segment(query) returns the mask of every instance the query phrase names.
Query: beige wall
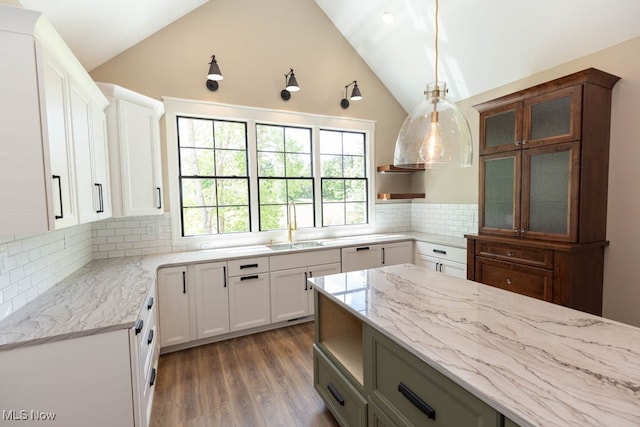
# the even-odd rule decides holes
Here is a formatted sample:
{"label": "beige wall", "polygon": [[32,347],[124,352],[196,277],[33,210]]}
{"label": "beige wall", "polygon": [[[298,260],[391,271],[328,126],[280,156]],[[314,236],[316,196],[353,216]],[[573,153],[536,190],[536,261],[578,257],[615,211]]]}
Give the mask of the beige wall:
{"label": "beige wall", "polygon": [[[406,113],[400,105],[313,0],[216,0],[211,1],[116,57],[91,71],[92,77],[97,81],[115,83],[158,99],[164,96],[204,100],[233,104],[375,120],[376,124],[375,146],[376,164],[392,163],[396,137]],[[215,54],[224,77],[217,92],[210,92],[204,86],[211,54]],[[344,86],[356,79],[365,99],[352,103],[349,109],[343,110],[339,104],[344,95]],[[285,102],[279,97],[285,83],[284,74],[293,67],[301,89]],[[382,177],[378,185],[400,187],[409,182],[410,176]]]}
{"label": "beige wall", "polygon": [[611,244],[606,250],[605,261],[604,296],[603,312],[605,317],[640,326],[640,250],[635,246],[640,240],[640,193],[637,187],[640,183],[640,61],[640,37],[571,62],[473,97],[460,103],[470,122],[474,143],[474,163],[472,168],[461,170],[426,172],[426,188],[427,198],[435,202],[455,202],[476,203],[478,186],[478,143],[479,117],[472,105],[488,100],[593,66],[621,77],[613,91],[609,183],[607,237]]}

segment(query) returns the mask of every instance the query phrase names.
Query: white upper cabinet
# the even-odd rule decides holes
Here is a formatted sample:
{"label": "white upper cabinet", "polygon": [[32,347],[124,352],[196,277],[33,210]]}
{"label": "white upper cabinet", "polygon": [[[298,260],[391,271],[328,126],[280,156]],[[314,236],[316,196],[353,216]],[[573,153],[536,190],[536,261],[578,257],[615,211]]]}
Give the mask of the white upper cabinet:
{"label": "white upper cabinet", "polygon": [[[0,70],[0,191],[0,234],[33,233],[58,229],[95,219],[81,217],[87,206],[98,206],[93,195],[93,167],[95,163],[93,118],[93,108],[105,109],[107,100],[49,22],[38,12],[0,5],[0,56],[2,63]],[[78,165],[83,166],[77,174]]]}
{"label": "white upper cabinet", "polygon": [[161,165],[159,121],[164,112],[164,107],[161,102],[113,84],[98,83],[100,88],[110,101],[110,105],[107,109],[108,134],[111,177],[112,207],[114,216],[131,216],[163,214],[162,169]]}

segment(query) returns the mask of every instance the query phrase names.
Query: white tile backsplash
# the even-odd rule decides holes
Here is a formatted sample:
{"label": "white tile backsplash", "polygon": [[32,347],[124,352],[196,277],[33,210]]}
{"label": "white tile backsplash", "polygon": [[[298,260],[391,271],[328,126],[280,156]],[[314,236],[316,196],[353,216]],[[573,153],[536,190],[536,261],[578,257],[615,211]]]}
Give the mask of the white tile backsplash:
{"label": "white tile backsplash", "polygon": [[10,316],[17,310],[75,271],[82,267],[92,259],[92,240],[91,223],[52,232],[39,234],[29,234],[7,235],[0,236],[0,250],[5,247],[7,255],[6,262],[0,264],[0,319]]}
{"label": "white tile backsplash", "polygon": [[478,229],[477,216],[478,208],[478,204],[441,204],[419,203],[411,203],[411,210],[412,221],[411,229],[412,231],[460,237],[468,233],[476,233]]}

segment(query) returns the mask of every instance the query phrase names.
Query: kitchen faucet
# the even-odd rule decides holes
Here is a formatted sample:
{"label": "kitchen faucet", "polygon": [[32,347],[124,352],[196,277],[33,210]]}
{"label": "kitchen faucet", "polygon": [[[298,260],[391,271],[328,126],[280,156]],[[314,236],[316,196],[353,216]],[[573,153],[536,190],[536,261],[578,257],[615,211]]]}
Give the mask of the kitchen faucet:
{"label": "kitchen faucet", "polygon": [[288,206],[287,229],[287,242],[291,244],[293,240],[292,235],[292,231],[297,231],[297,226],[296,209],[294,201],[289,201]]}

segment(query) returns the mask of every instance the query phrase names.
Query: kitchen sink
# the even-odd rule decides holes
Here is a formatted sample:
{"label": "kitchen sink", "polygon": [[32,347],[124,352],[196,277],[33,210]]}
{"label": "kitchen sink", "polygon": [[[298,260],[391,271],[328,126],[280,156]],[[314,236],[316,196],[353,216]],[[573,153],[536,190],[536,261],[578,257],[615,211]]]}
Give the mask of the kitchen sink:
{"label": "kitchen sink", "polygon": [[289,250],[307,248],[322,246],[324,245],[320,242],[316,241],[307,241],[303,242],[288,243],[268,245],[267,247],[272,250],[275,251]]}

